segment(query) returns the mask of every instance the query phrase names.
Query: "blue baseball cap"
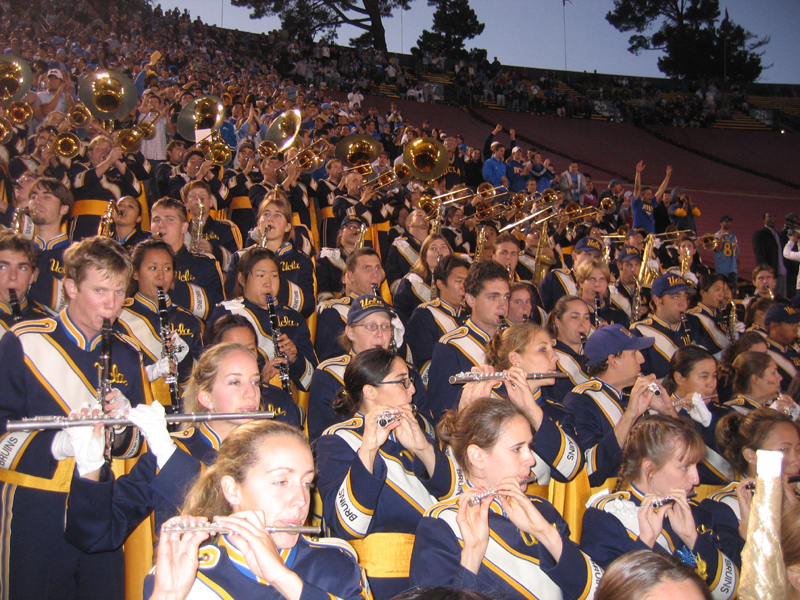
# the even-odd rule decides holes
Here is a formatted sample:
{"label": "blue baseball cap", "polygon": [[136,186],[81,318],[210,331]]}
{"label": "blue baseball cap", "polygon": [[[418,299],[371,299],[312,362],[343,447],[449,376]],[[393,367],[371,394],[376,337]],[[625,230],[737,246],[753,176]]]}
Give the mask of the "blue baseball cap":
{"label": "blue baseball cap", "polygon": [[351,215],[347,215],[343,220],[340,227],[344,227],[350,223],[355,223],[359,225],[359,226],[363,225],[367,225],[366,221],[360,217]]}
{"label": "blue baseball cap", "polygon": [[594,251],[601,255],[604,253],[605,249],[603,243],[593,238],[588,237],[584,237],[576,243],[575,247],[573,252],[577,251],[590,252]]}
{"label": "blue baseball cap", "polygon": [[641,260],[642,256],[640,251],[633,247],[629,246],[625,246],[618,253],[616,258],[617,262],[627,262],[636,259]]}
{"label": "blue baseball cap", "polygon": [[767,311],[764,321],[767,327],[770,323],[786,323],[795,324],[800,322],[800,313],[792,306],[785,304],[776,304]]}
{"label": "blue baseball cap", "polygon": [[588,359],[588,366],[593,366],[607,360],[609,356],[628,350],[642,350],[653,346],[655,339],[650,337],[638,337],[621,325],[615,324],[599,328],[589,336],[585,346],[585,354]]}
{"label": "blue baseball cap", "polygon": [[674,273],[667,272],[656,279],[653,283],[651,291],[652,296],[661,296],[665,294],[672,294],[691,289],[690,286],[684,278]]}
{"label": "blue baseball cap", "polygon": [[389,315],[391,319],[397,318],[397,314],[392,307],[381,298],[373,295],[362,295],[352,301],[347,317],[347,325],[350,326],[357,323],[371,314],[379,312],[383,312]]}

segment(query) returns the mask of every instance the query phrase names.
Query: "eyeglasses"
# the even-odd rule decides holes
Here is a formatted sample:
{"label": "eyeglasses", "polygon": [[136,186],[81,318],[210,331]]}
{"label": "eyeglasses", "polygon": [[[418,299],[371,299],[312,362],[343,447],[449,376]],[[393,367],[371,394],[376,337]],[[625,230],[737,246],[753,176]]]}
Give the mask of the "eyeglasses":
{"label": "eyeglasses", "polygon": [[407,391],[411,386],[414,382],[415,378],[413,374],[409,374],[409,376],[404,379],[400,380],[394,381],[381,382],[374,385],[386,385],[399,384],[403,386]]}
{"label": "eyeglasses", "polygon": [[373,322],[367,322],[369,323],[351,325],[351,327],[364,327],[367,331],[371,333],[375,333],[379,329],[384,333],[391,333],[394,327],[389,323],[380,324]]}

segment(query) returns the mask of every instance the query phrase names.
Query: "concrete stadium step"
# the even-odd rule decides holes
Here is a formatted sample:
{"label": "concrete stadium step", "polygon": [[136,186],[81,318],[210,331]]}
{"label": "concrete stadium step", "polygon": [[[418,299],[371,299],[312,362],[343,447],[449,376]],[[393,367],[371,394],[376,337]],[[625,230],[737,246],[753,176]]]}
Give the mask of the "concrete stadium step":
{"label": "concrete stadium step", "polygon": [[714,127],[716,129],[733,129],[742,130],[765,131],[769,131],[770,127],[758,120],[746,115],[739,115],[734,119],[729,120],[721,119],[716,120]]}

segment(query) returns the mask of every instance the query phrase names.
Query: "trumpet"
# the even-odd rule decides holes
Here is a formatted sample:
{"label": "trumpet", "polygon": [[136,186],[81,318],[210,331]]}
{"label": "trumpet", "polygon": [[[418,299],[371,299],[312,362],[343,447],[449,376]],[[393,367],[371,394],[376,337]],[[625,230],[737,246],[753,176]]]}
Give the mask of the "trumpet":
{"label": "trumpet", "polygon": [[[449,383],[453,385],[468,384],[466,383],[490,380],[508,380],[509,378],[505,372],[480,373],[469,371],[458,373],[449,377]],[[530,373],[526,375],[526,379],[531,380],[558,379],[564,379],[569,378],[568,373],[557,371],[548,373]]]}
{"label": "trumpet", "polygon": [[[108,428],[130,426],[135,424],[128,418],[122,417],[116,418],[108,417],[86,418],[70,418],[63,416],[39,416],[30,418],[24,418],[20,420],[7,420],[6,427],[7,432],[64,429],[76,427],[91,426],[101,424]],[[193,423],[223,420],[227,421],[271,419],[276,415],[273,411],[253,411],[249,412],[225,413],[179,413],[166,415],[166,423]]]}
{"label": "trumpet", "polygon": [[[173,532],[178,533],[206,532],[217,535],[221,534],[223,535],[232,533],[231,529],[216,523],[209,523],[198,525],[189,525],[170,521],[162,527],[162,533],[169,533]],[[301,535],[320,535],[322,529],[317,526],[268,526],[263,529],[268,533],[285,533]]]}
{"label": "trumpet", "polygon": [[[474,506],[481,503],[483,499],[492,496],[499,497],[499,493],[494,489],[487,490],[489,491],[474,494],[469,498],[468,503],[469,506]],[[520,485],[526,485],[531,483],[535,483],[537,480],[537,476],[532,474],[520,482]]]}
{"label": "trumpet", "polygon": [[[656,510],[664,506],[667,506],[675,503],[675,499],[669,496],[657,499],[652,502],[652,509]],[[697,495],[697,491],[692,490],[686,494],[687,499],[693,498]]]}

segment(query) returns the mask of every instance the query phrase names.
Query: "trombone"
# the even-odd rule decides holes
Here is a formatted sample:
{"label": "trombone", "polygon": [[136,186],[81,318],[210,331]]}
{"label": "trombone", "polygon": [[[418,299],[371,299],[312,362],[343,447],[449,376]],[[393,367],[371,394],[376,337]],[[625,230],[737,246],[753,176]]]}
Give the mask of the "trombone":
{"label": "trombone", "polygon": [[276,170],[283,169],[292,164],[297,163],[303,173],[309,174],[319,169],[324,155],[330,149],[330,145],[324,138],[319,138],[312,143],[308,148],[300,151],[293,157],[276,168]]}
{"label": "trombone", "polygon": [[399,164],[379,174],[371,184],[370,186],[373,192],[376,192],[386,188],[402,185],[411,180],[412,176],[411,172],[408,166],[400,162]]}

